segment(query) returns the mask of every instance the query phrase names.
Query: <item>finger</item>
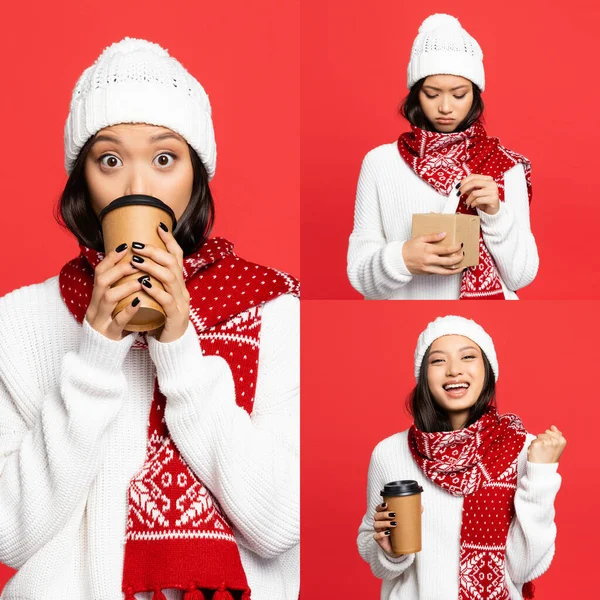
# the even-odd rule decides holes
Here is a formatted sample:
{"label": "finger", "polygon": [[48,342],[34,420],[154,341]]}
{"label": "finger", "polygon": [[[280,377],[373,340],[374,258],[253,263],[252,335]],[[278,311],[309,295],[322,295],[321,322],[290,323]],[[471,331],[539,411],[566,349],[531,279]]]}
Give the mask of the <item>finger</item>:
{"label": "finger", "polygon": [[462,261],[464,257],[464,252],[460,252],[460,255],[446,256],[439,256],[431,257],[428,264],[435,266],[440,266],[448,268],[454,268],[458,266]]}
{"label": "finger", "polygon": [[551,428],[552,430],[561,435],[562,435],[562,432],[554,425],[552,425]]}
{"label": "finger", "polygon": [[415,239],[425,243],[435,244],[437,242],[445,238],[447,234],[446,232],[442,232],[438,233],[435,233],[419,236]]}
{"label": "finger", "polygon": [[396,521],[374,521],[374,528],[376,531],[380,531],[391,528],[396,527],[397,524]]}
{"label": "finger", "polygon": [[141,242],[132,242],[132,248],[133,252],[146,258],[150,258],[156,263],[171,270],[177,274],[182,272],[177,257],[166,250],[153,245],[140,243]]}
{"label": "finger", "polygon": [[374,534],[373,537],[378,543],[383,542],[385,541],[386,537],[388,537],[391,533],[392,532],[388,529]]}
{"label": "finger", "polygon": [[104,319],[108,320],[111,316],[118,303],[125,298],[141,289],[141,284],[138,280],[134,279],[133,280],[113,287],[106,291],[100,301],[98,308],[98,318]]}
{"label": "finger", "polygon": [[374,516],[374,520],[377,521],[387,521],[394,520],[396,516],[396,512],[376,512]]}
{"label": "finger", "polygon": [[450,246],[442,246],[433,244],[426,247],[426,250],[431,254],[437,256],[448,256],[459,253],[462,248],[462,243],[458,243]]}
{"label": "finger", "polygon": [[492,178],[486,179],[480,176],[470,180],[465,183],[461,184],[461,185],[458,191],[460,195],[464,195],[478,189],[483,190],[492,190],[496,187],[496,183]]}
{"label": "finger", "polygon": [[97,267],[94,277],[94,288],[93,292],[102,296],[108,288],[124,277],[132,273],[137,272],[135,268],[131,266],[129,262],[125,260],[99,273]]}
{"label": "finger", "polygon": [[127,324],[139,310],[141,303],[139,300],[139,296],[136,296],[131,303],[118,313],[109,325],[107,333],[115,336],[115,337],[121,334]]}
{"label": "finger", "polygon": [[99,263],[95,269],[95,273],[102,273],[106,271],[115,265],[127,255],[126,251],[128,247],[126,243],[122,243],[115,248],[108,252],[103,260]]}
{"label": "finger", "polygon": [[473,201],[479,198],[490,196],[490,191],[483,189],[477,189],[468,194],[468,195],[464,202],[466,206],[470,206]]}
{"label": "finger", "polygon": [[[148,279],[144,279],[142,283],[144,290],[160,304],[165,311],[167,317],[174,318],[177,314],[179,306],[180,306],[172,294],[169,293],[152,284],[152,282]],[[182,297],[179,301],[183,301]]]}
{"label": "finger", "polygon": [[470,208],[474,208],[478,206],[483,206],[487,205],[492,206],[499,202],[498,196],[489,195],[488,196],[484,196],[473,199],[467,206]]}
{"label": "finger", "polygon": [[181,291],[181,286],[177,275],[171,270],[154,262],[150,257],[143,257],[137,254],[132,257],[132,264],[142,272],[151,275],[156,279],[161,282],[167,291],[172,295],[176,294],[178,289]]}
{"label": "finger", "polygon": [[465,185],[475,180],[490,181],[494,181],[493,177],[474,173],[472,173],[463,178],[456,187],[461,189]]}
{"label": "finger", "polygon": [[166,247],[168,252],[174,256],[177,260],[180,267],[183,271],[183,251],[177,242],[175,238],[169,230],[165,231],[160,225],[158,228],[159,237],[160,236]]}

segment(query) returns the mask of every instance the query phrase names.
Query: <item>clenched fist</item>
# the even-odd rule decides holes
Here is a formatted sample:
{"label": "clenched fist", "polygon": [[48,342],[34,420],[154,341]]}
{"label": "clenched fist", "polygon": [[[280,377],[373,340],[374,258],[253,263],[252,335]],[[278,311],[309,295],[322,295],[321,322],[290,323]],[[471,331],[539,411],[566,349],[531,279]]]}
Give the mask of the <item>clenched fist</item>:
{"label": "clenched fist", "polygon": [[531,443],[528,449],[528,461],[534,463],[557,463],[567,443],[561,432],[553,425],[551,429],[547,429],[544,433],[538,435]]}

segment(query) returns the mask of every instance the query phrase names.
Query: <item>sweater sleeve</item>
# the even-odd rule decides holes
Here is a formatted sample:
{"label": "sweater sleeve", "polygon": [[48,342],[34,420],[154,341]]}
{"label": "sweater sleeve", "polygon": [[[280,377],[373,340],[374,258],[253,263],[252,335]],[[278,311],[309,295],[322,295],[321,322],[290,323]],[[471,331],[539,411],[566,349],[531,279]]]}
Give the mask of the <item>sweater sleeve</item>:
{"label": "sweater sleeve", "polygon": [[481,210],[477,211],[480,217],[482,230],[485,243],[493,258],[503,281],[510,290],[515,291],[528,285],[535,279],[539,265],[539,259],[536,243],[530,227],[529,203],[524,169],[521,164],[517,164],[506,172],[504,177],[505,191],[505,201],[500,203],[500,210],[494,215],[490,215]]}
{"label": "sweater sleeve", "polygon": [[399,289],[411,281],[413,276],[404,263],[402,252],[404,241],[387,241],[383,229],[372,153],[368,153],[363,161],[358,183],[354,217],[354,227],[350,237],[347,258],[347,273],[350,283],[356,290],[368,299],[388,299]]}
{"label": "sweater sleeve", "polygon": [[60,531],[74,512],[84,504],[90,486],[101,464],[108,426],[117,415],[127,395],[127,383],[121,368],[133,340],[131,335],[118,342],[110,340],[83,321],[79,350],[64,354],[58,385],[45,394],[35,388],[36,375],[26,372],[23,362],[6,342],[12,326],[0,315],[0,562],[17,569]]}
{"label": "sweater sleeve", "polygon": [[414,562],[415,554],[402,555],[397,557],[392,557],[385,552],[374,539],[375,530],[373,525],[374,521],[374,514],[378,505],[383,501],[380,492],[385,482],[385,476],[378,455],[378,447],[376,447],[371,457],[368,473],[367,498],[367,510],[359,526],[357,542],[359,554],[370,566],[372,573],[378,578],[384,580],[392,580],[403,574]]}
{"label": "sweater sleeve", "polygon": [[203,356],[192,323],[180,339],[170,343],[161,343],[153,338],[149,339],[150,354],[156,365],[159,384],[167,399],[165,415],[171,435],[190,467],[218,500],[240,537],[240,543],[262,557],[274,557],[299,544],[299,300],[289,295],[284,295],[264,305],[263,311],[257,385],[253,411],[251,415],[236,404],[233,376],[227,362],[221,356]]}
{"label": "sweater sleeve", "polygon": [[549,567],[554,556],[556,532],[554,502],[562,480],[557,471],[558,463],[548,464],[527,462],[527,450],[534,437],[530,433],[519,457],[519,471],[517,488],[514,501],[515,513],[508,534],[506,550],[506,563],[508,573],[513,582],[522,584],[542,575]]}

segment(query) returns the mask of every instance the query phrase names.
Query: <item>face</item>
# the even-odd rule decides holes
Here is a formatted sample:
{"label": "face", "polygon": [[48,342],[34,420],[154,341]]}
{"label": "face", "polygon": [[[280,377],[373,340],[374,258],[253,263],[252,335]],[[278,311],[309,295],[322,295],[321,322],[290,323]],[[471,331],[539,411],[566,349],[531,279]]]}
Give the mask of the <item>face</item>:
{"label": "face", "polygon": [[427,367],[427,378],[430,391],[438,405],[448,413],[451,418],[463,414],[468,414],[469,410],[477,401],[482,391],[485,380],[485,368],[481,349],[471,339],[458,335],[447,335],[434,340],[430,350]]}
{"label": "face", "polygon": [[462,77],[450,75],[436,75],[427,77],[419,93],[419,102],[426,117],[437,131],[443,133],[449,133],[454,131],[466,117],[473,103],[473,83]]}
{"label": "face", "polygon": [[171,207],[178,221],[190,201],[193,183],[193,169],[188,146],[184,138],[167,128],[151,125],[137,124],[120,124],[102,129],[96,135],[85,161],[84,171],[91,198],[92,207],[96,215],[113,200],[121,196],[133,194],[144,194],[156,197]]}

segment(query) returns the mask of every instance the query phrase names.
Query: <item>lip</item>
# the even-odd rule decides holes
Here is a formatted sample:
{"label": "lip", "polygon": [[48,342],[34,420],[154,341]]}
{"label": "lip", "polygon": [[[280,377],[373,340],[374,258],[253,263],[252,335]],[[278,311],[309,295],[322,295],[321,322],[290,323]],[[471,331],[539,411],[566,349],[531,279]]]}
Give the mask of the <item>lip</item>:
{"label": "lip", "polygon": [[[453,380],[445,383],[443,387],[444,391],[449,398],[458,399],[464,397],[468,392],[470,388],[470,384],[468,382],[461,380]],[[450,385],[452,384],[466,384],[467,387],[454,388],[449,390],[445,388],[446,385]]]}
{"label": "lip", "polygon": [[439,123],[444,124],[449,124],[454,122],[456,120],[454,119],[447,118],[447,119],[442,118],[438,118],[435,120]]}

